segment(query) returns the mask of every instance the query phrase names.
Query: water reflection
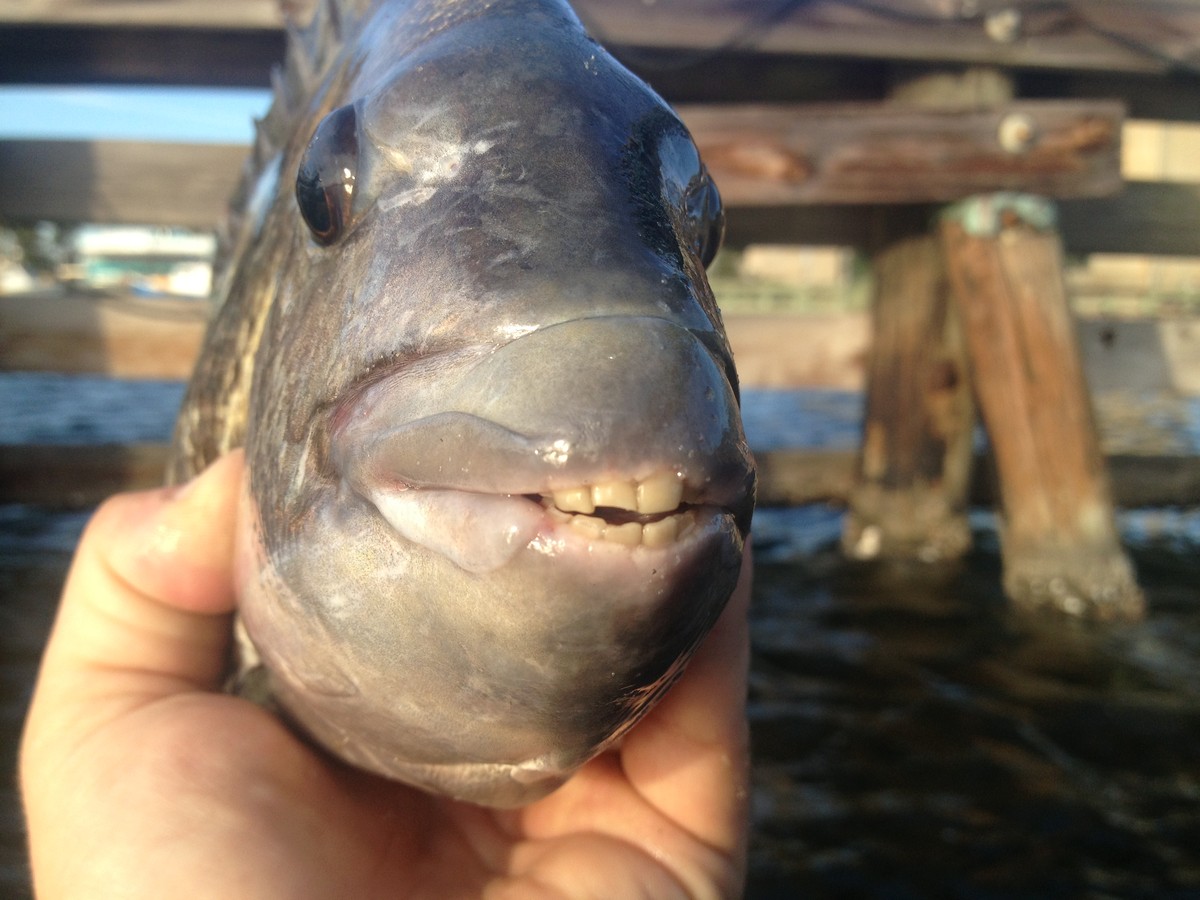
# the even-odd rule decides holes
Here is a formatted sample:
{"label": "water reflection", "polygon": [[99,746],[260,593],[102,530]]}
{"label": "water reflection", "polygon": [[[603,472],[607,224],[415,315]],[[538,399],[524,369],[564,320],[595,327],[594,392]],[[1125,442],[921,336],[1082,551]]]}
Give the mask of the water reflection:
{"label": "water reflection", "polygon": [[[755,546],[758,570],[752,626],[754,648],[750,708],[755,754],[750,900],[782,898],[1200,898],[1200,511],[1164,509],[1124,512],[1120,521],[1149,601],[1149,617],[1135,626],[1104,627],[1011,614],[1002,597],[993,515],[972,512],[977,550],[957,567],[874,567],[843,562],[835,549],[842,522],[838,510],[814,506],[756,513]],[[0,649],[6,675],[0,696],[0,767],[12,773],[19,726],[66,562],[85,516],[9,506],[0,509]],[[0,378],[0,417],[9,428],[0,441],[32,442],[165,440],[180,387],[12,375]],[[755,448],[853,446],[858,438],[861,396],[844,392],[746,392],[747,431]],[[1200,402],[1135,398],[1100,404],[1109,448],[1200,454]],[[0,897],[25,897],[24,841],[13,781],[0,785]]]}
{"label": "water reflection", "polygon": [[831,544],[799,559],[760,562],[752,623],[751,720],[756,755],[750,897],[1200,897],[1200,568],[1195,559],[1141,547],[1136,558],[1152,608],[1146,623],[1118,628],[1012,614],[999,591],[999,557],[987,532],[968,561],[951,567],[874,566],[842,562]]}

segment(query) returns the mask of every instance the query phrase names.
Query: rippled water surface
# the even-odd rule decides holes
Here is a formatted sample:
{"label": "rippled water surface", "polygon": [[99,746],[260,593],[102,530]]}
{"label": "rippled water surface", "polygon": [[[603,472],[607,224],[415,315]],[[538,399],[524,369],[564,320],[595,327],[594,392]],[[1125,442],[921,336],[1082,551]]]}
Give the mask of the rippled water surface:
{"label": "rippled water surface", "polygon": [[[826,507],[760,511],[756,519],[757,578],[752,619],[753,655],[750,708],[755,755],[750,898],[1014,898],[1199,898],[1200,894],[1200,535],[1195,510],[1139,510],[1120,518],[1151,605],[1145,623],[1105,627],[1013,615],[999,594],[999,559],[989,513],[975,512],[976,550],[961,564],[945,568],[863,566],[844,562],[835,550],[841,513]],[[0,506],[0,564],[3,766],[11,772],[19,722],[70,549],[86,515]],[[0,378],[0,416],[8,442],[84,442],[163,439],[178,397],[178,385],[115,387],[101,379]],[[746,392],[747,429],[754,447],[854,445],[861,398],[843,393]],[[1130,401],[1105,418],[1107,443],[1200,453],[1195,404]],[[0,897],[24,895],[23,846],[12,779],[0,781]]]}

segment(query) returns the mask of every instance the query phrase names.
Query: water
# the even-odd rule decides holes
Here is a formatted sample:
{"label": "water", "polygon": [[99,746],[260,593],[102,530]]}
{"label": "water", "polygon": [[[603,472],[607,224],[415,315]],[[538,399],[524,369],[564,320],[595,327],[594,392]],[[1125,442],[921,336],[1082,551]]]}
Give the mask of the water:
{"label": "water", "polygon": [[[1149,600],[1150,616],[1135,626],[1104,627],[1012,614],[999,591],[999,557],[992,515],[983,509],[972,513],[977,547],[964,562],[942,568],[847,564],[836,551],[841,511],[816,506],[758,512],[750,712],[755,758],[749,898],[785,898],[1200,898],[1200,553],[1200,518],[1193,509],[1141,510],[1123,513],[1120,521]],[[17,730],[65,565],[87,513],[59,513],[0,506],[0,585],[4,682],[0,700],[4,768],[12,769]],[[0,441],[73,443],[166,439],[181,390],[177,384],[116,384],[100,379],[24,375],[0,377]],[[857,442],[861,397],[844,392],[745,392],[746,429],[756,449],[790,446],[851,447]],[[1107,446],[1200,453],[1200,412],[1194,402],[1126,397],[1103,415]],[[0,897],[25,894],[21,826],[11,779],[0,780]]]}

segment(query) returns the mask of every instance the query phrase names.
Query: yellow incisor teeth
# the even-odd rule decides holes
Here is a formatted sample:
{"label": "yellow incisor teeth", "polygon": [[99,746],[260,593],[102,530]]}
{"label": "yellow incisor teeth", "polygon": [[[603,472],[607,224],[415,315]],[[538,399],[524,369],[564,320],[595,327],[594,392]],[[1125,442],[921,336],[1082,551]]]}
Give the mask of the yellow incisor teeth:
{"label": "yellow incisor teeth", "polygon": [[614,543],[630,547],[643,546],[649,549],[658,549],[668,546],[692,529],[695,523],[695,514],[689,510],[682,513],[644,524],[633,522],[618,525],[608,523],[602,518],[578,514],[569,517],[569,526],[576,532],[590,541]]}
{"label": "yellow incisor teeth", "polygon": [[639,482],[636,489],[636,508],[640,514],[654,514],[673,511],[680,506],[683,492],[683,481],[679,474],[672,472],[663,472]]}
{"label": "yellow incisor teeth", "polygon": [[583,486],[575,488],[553,491],[553,505],[561,510],[569,512],[592,513],[595,509],[595,504],[592,499],[592,491],[590,487]]}
{"label": "yellow incisor teeth", "polygon": [[643,527],[640,523],[632,522],[619,525],[607,524],[604,534],[604,540],[630,547],[635,547],[642,543]]}
{"label": "yellow incisor teeth", "polygon": [[653,549],[667,546],[675,541],[678,533],[678,517],[673,516],[654,522],[647,523],[642,526],[642,543],[647,547]]}
{"label": "yellow incisor teeth", "polygon": [[637,491],[634,483],[615,481],[594,485],[591,490],[593,503],[598,507],[606,507],[633,510],[637,510]]}
{"label": "yellow incisor teeth", "polygon": [[603,519],[584,515],[576,515],[571,518],[570,525],[573,529],[590,539],[595,540],[603,539],[607,524]]}
{"label": "yellow incisor teeth", "polygon": [[645,515],[650,515],[673,511],[680,505],[683,493],[683,479],[677,472],[664,471],[638,482],[628,481],[614,481],[557,490],[553,492],[553,505],[562,511],[590,514],[598,507],[605,507],[630,510]]}
{"label": "yellow incisor teeth", "polygon": [[[690,530],[696,519],[691,511],[675,512],[681,506],[684,486],[682,474],[672,471],[664,471],[640,481],[615,481],[555,490],[544,501],[556,521],[568,523],[573,530],[590,541],[603,541],[630,547],[644,546],[651,549],[666,547]],[[605,517],[592,515],[600,507],[625,510],[647,517],[676,513],[650,522],[631,521],[618,524],[609,523]]]}

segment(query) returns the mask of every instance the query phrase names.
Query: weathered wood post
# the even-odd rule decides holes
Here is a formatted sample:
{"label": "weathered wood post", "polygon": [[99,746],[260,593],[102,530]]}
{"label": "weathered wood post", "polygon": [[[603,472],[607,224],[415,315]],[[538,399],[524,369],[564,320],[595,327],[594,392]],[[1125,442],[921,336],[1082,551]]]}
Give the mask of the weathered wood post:
{"label": "weathered wood post", "polygon": [[842,536],[844,550],[854,558],[914,559],[929,562],[957,558],[970,547],[970,534],[965,513],[971,462],[971,443],[974,415],[960,330],[952,307],[937,238],[923,229],[889,241],[875,256],[875,295],[872,306],[873,345],[867,373],[866,404],[858,483],[851,498]]}
{"label": "weathered wood post", "polygon": [[[873,255],[872,344],[867,374],[865,416],[857,486],[851,496],[842,536],[843,551],[857,559],[904,559],[931,562],[957,558],[969,549],[971,537],[966,516],[975,418],[963,342],[949,294],[939,241],[930,230],[930,208],[893,208],[879,212],[882,221]],[[894,108],[920,112],[983,108],[1012,98],[1012,85],[1001,73],[984,68],[959,72],[932,71],[918,74],[894,85],[889,96]]]}
{"label": "weathered wood post", "polygon": [[1055,607],[1073,614],[1109,619],[1138,617],[1145,603],[1116,530],[1110,489],[1068,307],[1063,279],[1061,242],[1054,226],[1054,207],[1051,201],[1025,194],[996,194],[972,198],[946,208],[940,229],[952,294],[963,319],[970,354],[974,388],[996,461],[1000,483],[1004,586],[1012,601],[1028,607]]}

